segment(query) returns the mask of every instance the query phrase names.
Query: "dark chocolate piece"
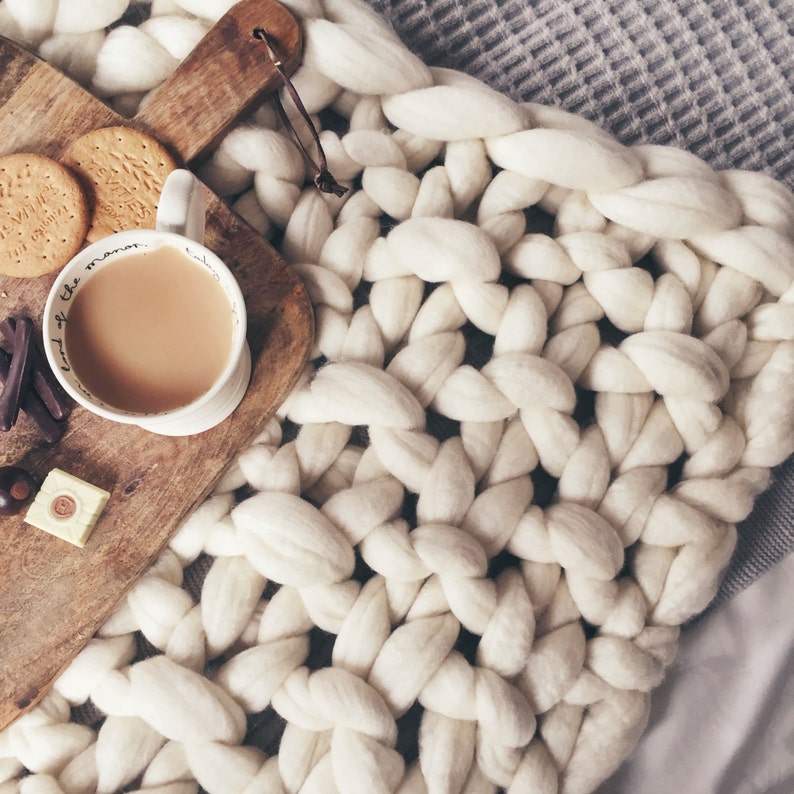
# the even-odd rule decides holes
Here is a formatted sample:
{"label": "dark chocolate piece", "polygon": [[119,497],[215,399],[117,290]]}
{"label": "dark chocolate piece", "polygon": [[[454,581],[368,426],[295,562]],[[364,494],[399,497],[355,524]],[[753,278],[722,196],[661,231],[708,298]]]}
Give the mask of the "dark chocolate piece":
{"label": "dark chocolate piece", "polygon": [[[34,344],[31,351],[32,363],[31,381],[34,389],[54,419],[59,420],[66,418],[71,412],[72,404],[70,398],[54,375],[39,345],[38,340],[34,340]],[[13,354],[13,340],[16,328],[16,318],[8,317],[0,322],[0,331],[7,340]]]}
{"label": "dark chocolate piece", "polygon": [[[53,443],[61,439],[65,428],[53,418],[42,401],[34,391],[28,390],[21,400],[20,411],[36,428],[46,442]],[[0,348],[0,383],[7,382],[11,365],[11,360],[8,354],[4,349]]]}
{"label": "dark chocolate piece", "polygon": [[0,471],[0,516],[6,516],[13,515],[21,511],[25,504],[32,499],[36,489],[36,484],[30,473],[18,466],[1,466]]}
{"label": "dark chocolate piece", "polygon": [[15,424],[20,410],[22,398],[28,388],[32,363],[30,355],[30,350],[32,343],[33,324],[29,318],[21,318],[16,326],[13,344],[15,352],[11,360],[9,370],[2,393],[0,395],[0,430],[7,431]]}

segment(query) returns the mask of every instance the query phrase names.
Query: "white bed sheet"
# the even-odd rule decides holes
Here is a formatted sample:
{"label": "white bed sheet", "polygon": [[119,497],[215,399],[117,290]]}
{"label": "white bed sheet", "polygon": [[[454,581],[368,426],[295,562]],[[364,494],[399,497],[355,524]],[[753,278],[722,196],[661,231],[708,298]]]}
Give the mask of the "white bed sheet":
{"label": "white bed sheet", "polygon": [[631,757],[610,781],[599,788],[599,794],[794,794],[794,589],[794,553],[731,600],[717,608],[682,633],[680,651],[662,686],[653,693],[650,723]]}

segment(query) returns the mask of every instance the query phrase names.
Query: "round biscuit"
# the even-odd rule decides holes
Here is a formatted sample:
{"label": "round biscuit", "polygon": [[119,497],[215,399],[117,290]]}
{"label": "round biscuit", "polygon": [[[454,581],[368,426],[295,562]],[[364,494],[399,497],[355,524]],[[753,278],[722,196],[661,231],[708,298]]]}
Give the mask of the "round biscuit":
{"label": "round biscuit", "polygon": [[88,227],[89,215],[87,201],[79,183],[69,170],[55,160],[34,153],[17,153],[0,157],[0,274],[19,278],[40,276],[59,269],[68,262],[83,244]]}
{"label": "round biscuit", "polygon": [[87,237],[90,243],[115,232],[135,228],[154,228],[157,206],[166,177],[178,166],[166,149],[151,136],[130,127],[118,126],[98,129],[84,135],[72,142],[60,160],[76,174],[88,198],[91,217]]}

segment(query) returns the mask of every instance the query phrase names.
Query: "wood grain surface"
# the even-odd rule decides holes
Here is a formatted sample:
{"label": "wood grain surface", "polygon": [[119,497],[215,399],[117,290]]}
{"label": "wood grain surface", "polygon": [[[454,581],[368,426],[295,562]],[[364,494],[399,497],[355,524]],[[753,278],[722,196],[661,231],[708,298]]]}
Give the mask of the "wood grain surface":
{"label": "wood grain surface", "polygon": [[[204,499],[236,454],[257,434],[289,392],[307,361],[313,337],[313,312],[303,285],[261,236],[239,218],[207,188],[206,244],[232,267],[246,298],[249,325],[248,338],[254,364],[251,385],[242,403],[230,418],[209,432],[182,438],[159,437],[136,427],[112,423],[75,407],[62,440],[47,446],[24,419],[0,438],[0,465],[21,464],[40,480],[56,466],[112,492],[110,499],[85,548],[80,549],[25,524],[21,515],[0,519],[0,730],[34,705],[102,623],[129,588],[158,555],[186,515]],[[96,128],[125,123],[147,131],[167,146],[175,159],[189,166],[264,94],[278,86],[277,75],[250,34],[254,26],[265,26],[278,40],[287,69],[293,68],[300,56],[301,34],[295,19],[273,0],[243,0],[219,21],[135,119],[124,119],[56,70],[5,39],[0,39],[0,153],[35,152],[56,158],[73,139]],[[39,330],[45,299],[55,274],[34,279],[0,278],[0,315],[30,315]]]}

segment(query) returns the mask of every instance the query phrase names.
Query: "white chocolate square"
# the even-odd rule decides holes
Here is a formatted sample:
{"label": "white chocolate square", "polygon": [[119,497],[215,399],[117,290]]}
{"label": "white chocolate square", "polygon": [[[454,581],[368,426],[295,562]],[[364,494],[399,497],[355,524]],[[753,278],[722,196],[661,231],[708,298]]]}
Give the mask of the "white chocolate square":
{"label": "white chocolate square", "polygon": [[56,468],[49,472],[28,511],[24,520],[31,525],[81,548],[84,546],[98,518],[110,496],[109,492]]}

